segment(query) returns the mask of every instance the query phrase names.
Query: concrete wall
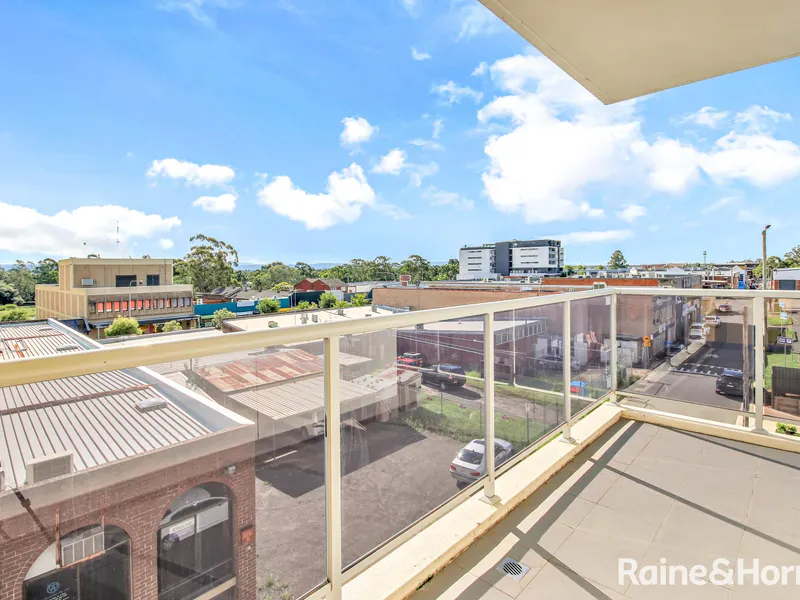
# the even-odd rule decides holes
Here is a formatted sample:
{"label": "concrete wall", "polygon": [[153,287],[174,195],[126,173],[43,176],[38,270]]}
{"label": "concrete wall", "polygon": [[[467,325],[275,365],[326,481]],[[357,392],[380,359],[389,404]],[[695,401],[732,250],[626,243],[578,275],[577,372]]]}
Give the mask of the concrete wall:
{"label": "concrete wall", "polygon": [[[548,295],[556,292],[542,291],[535,291],[519,292],[509,291],[479,290],[464,288],[418,288],[414,287],[394,288],[374,288],[373,293],[373,304],[402,308],[409,307],[413,310],[420,310],[481,303]],[[560,279],[562,286],[564,281]]]}
{"label": "concrete wall", "polygon": [[155,260],[151,259],[132,259],[128,260],[120,259],[94,259],[82,260],[69,259],[59,262],[59,274],[62,274],[62,263],[70,270],[72,275],[63,284],[60,276],[59,285],[64,286],[67,282],[70,287],[81,287],[81,279],[94,279],[94,287],[116,287],[116,275],[122,275],[134,276],[146,284],[148,275],[159,275],[159,285],[169,285],[173,283],[173,263],[172,259]]}

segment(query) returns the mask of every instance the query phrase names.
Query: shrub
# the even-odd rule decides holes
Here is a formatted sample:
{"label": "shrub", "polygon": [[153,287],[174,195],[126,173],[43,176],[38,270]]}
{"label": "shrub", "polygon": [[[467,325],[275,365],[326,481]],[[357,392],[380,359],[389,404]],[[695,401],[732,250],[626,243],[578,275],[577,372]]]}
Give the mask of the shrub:
{"label": "shrub", "polygon": [[320,295],[319,302],[319,307],[325,309],[334,307],[337,301],[336,296],[332,293],[327,291]]}
{"label": "shrub", "polygon": [[334,302],[333,308],[346,308],[351,306],[349,302],[342,300],[336,300],[335,304]]}
{"label": "shrub", "polygon": [[265,298],[259,301],[257,305],[257,309],[261,314],[275,313],[280,310],[280,303],[278,300]]}
{"label": "shrub", "polygon": [[223,308],[214,312],[212,320],[216,329],[221,329],[223,320],[234,318],[235,314],[231,311],[225,308]]}
{"label": "shrub", "polygon": [[179,331],[183,329],[182,325],[177,321],[173,320],[165,323],[161,326],[161,332],[168,332]]}
{"label": "shrub", "polygon": [[776,432],[788,435],[797,435],[797,427],[794,425],[782,423],[778,423],[776,427]]}
{"label": "shrub", "polygon": [[317,309],[318,307],[316,303],[311,303],[307,301],[301,301],[296,305],[295,310],[299,311]]}
{"label": "shrub", "polygon": [[0,313],[0,321],[20,321],[28,319],[28,312],[23,309],[14,307],[10,309],[4,310]]}
{"label": "shrub", "polygon": [[355,294],[350,301],[351,305],[356,307],[365,306],[369,304],[369,300],[365,294]]}
{"label": "shrub", "polygon": [[106,328],[105,333],[106,337],[111,337],[131,335],[138,335],[142,333],[138,322],[135,318],[119,316]]}

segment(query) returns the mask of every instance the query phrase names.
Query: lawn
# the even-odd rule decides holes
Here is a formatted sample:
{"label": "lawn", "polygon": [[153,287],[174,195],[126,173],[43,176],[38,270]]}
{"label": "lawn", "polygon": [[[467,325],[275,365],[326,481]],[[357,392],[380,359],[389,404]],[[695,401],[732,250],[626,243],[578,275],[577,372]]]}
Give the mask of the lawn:
{"label": "lawn", "polygon": [[19,306],[12,304],[0,306],[0,321],[34,320],[36,316],[36,311],[35,306]]}
{"label": "lawn", "polygon": [[772,388],[772,367],[777,366],[795,368],[800,368],[800,362],[798,359],[798,354],[791,351],[791,348],[787,348],[786,356],[782,351],[770,352],[766,353],[765,375],[764,386],[767,390]]}
{"label": "lawn", "polygon": [[[405,413],[404,420],[415,429],[434,432],[464,442],[483,438],[483,415],[481,410],[467,407],[426,395],[416,408]],[[518,417],[508,416],[495,420],[495,437],[511,442],[517,452],[543,435],[549,428],[544,424]]]}
{"label": "lawn", "polygon": [[791,324],[794,322],[791,316],[787,320],[781,319],[779,314],[770,314],[767,318],[768,325],[774,326],[778,326]]}
{"label": "lawn", "polygon": [[[563,396],[558,396],[554,394],[544,393],[525,387],[513,386],[503,382],[495,381],[495,389],[496,393],[523,398],[528,400],[546,404],[563,404]],[[480,377],[477,371],[467,371],[467,386],[480,390],[484,390],[484,379]],[[561,389],[556,390],[560,393]]]}

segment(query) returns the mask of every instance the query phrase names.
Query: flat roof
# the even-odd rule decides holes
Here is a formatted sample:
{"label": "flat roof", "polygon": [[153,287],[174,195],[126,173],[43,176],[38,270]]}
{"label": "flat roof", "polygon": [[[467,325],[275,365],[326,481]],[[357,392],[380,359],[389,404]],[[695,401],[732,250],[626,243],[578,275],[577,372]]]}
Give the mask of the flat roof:
{"label": "flat roof", "polygon": [[[226,325],[241,331],[253,331],[269,329],[269,323],[274,321],[281,327],[307,325],[316,324],[312,319],[316,315],[318,323],[347,320],[387,314],[394,314],[394,311],[376,307],[369,306],[340,309],[324,309],[307,311],[294,311],[282,313],[275,313],[250,317],[233,318],[225,321]],[[302,314],[308,317],[307,323],[303,323],[301,319]],[[342,314],[338,314],[341,309]]]}
{"label": "flat roof", "polygon": [[783,1],[760,3],[749,0],[728,0],[724,2],[677,0],[670,2],[642,2],[638,0],[618,0],[614,2],[597,2],[593,0],[572,0],[568,5],[550,0],[480,0],[483,4],[602,102],[608,104],[800,55],[800,42],[796,25],[800,18],[800,3]]}
{"label": "flat roof", "polygon": [[215,328],[207,327],[184,330],[181,331],[119,337],[103,339],[99,342],[104,346],[129,346],[146,345],[179,339],[194,339],[221,336],[223,332]]}
{"label": "flat roof", "polygon": [[[74,473],[194,439],[248,422],[216,404],[175,386],[157,374],[139,369],[127,369],[0,388],[0,463],[9,486],[16,488],[26,484],[26,467],[31,461],[67,452],[72,452]],[[0,325],[0,337],[5,347],[22,339],[30,350],[21,352],[26,356],[58,355],[57,345],[72,344],[85,349],[97,348],[96,343],[53,320],[20,325]],[[137,401],[160,398],[166,402],[162,407],[144,411],[137,408]],[[3,350],[4,360],[17,360],[22,356]]]}
{"label": "flat roof", "polygon": [[283,349],[276,352],[270,352],[237,360],[204,366],[195,368],[194,373],[222,392],[229,393],[286,381],[323,372],[323,364],[320,358],[303,350],[297,349]]}

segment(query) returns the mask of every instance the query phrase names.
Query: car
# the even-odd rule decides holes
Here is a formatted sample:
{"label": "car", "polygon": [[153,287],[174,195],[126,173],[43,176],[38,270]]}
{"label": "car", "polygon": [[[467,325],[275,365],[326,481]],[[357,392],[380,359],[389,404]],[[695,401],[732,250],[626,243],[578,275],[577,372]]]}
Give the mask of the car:
{"label": "car", "polygon": [[466,372],[462,366],[450,364],[439,364],[428,367],[424,367],[420,370],[423,383],[433,384],[438,387],[443,391],[450,387],[463,386],[466,382]]}
{"label": "car", "polygon": [[688,338],[691,342],[705,342],[705,339],[710,332],[710,327],[703,323],[694,323],[690,326]]}
{"label": "car", "polygon": [[418,370],[423,365],[423,356],[419,353],[409,353],[405,353],[401,356],[397,358],[396,363],[398,367],[408,370]]}
{"label": "car", "polygon": [[718,305],[717,310],[720,312],[732,312],[732,308],[731,304],[726,302]]}
{"label": "car", "polygon": [[716,383],[715,390],[717,394],[743,397],[744,393],[744,381],[743,372],[740,370],[728,369],[724,369],[723,373],[717,378]]}
{"label": "car", "polygon": [[[450,473],[455,480],[460,483],[471,483],[483,476],[486,472],[485,449],[485,439],[475,439],[468,443],[457,455],[450,465]],[[495,438],[495,465],[498,466],[510,458],[514,453],[513,445],[509,442],[502,439]]]}
{"label": "car", "polygon": [[666,357],[671,357],[676,355],[686,347],[684,345],[674,341],[666,341],[664,345],[664,351]]}
{"label": "car", "polygon": [[713,315],[708,315],[704,317],[704,324],[708,325],[715,328],[720,326],[722,322],[719,316]]}

